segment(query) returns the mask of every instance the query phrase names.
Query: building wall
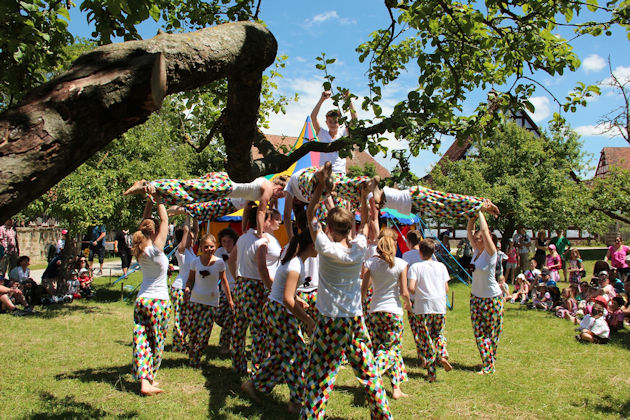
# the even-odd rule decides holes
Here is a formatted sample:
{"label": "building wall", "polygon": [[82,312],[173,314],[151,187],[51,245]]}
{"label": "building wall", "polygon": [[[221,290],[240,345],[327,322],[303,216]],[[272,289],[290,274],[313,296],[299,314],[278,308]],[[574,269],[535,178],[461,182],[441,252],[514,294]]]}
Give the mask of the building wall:
{"label": "building wall", "polygon": [[25,255],[29,256],[32,264],[35,263],[46,262],[48,245],[55,245],[61,237],[61,227],[34,226],[30,227],[18,227],[16,228],[20,250],[20,255]]}

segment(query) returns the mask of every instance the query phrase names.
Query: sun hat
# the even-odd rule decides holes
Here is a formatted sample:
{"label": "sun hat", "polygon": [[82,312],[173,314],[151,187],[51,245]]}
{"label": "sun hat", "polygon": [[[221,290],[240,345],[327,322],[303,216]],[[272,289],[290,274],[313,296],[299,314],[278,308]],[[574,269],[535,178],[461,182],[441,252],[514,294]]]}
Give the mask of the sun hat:
{"label": "sun hat", "polygon": [[62,235],[66,235],[68,232],[68,230],[66,229],[62,229],[61,232]]}
{"label": "sun hat", "polygon": [[550,244],[549,247],[549,249],[555,250],[556,248],[557,247],[553,244]]}

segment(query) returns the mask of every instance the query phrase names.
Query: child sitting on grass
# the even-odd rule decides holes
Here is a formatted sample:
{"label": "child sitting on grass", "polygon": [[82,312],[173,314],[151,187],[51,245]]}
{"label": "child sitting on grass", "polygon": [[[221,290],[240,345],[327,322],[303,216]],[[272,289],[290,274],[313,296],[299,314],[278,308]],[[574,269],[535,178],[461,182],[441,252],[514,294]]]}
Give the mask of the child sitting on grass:
{"label": "child sitting on grass", "polygon": [[515,293],[512,294],[510,301],[510,303],[515,303],[516,300],[520,300],[520,304],[526,304],[529,294],[530,286],[528,281],[523,273],[522,273],[517,276],[516,280]]}
{"label": "child sitting on grass", "polygon": [[578,309],[577,301],[574,296],[571,288],[564,288],[562,291],[562,301],[556,308],[556,316],[561,318],[565,318],[567,314],[574,316]]}
{"label": "child sitting on grass", "polygon": [[500,289],[501,289],[503,298],[506,299],[510,297],[510,293],[508,284],[506,282],[506,276],[501,274],[498,278],[498,282]]}
{"label": "child sitting on grass", "polygon": [[80,293],[81,297],[86,298],[91,297],[92,293],[92,282],[93,280],[89,269],[84,268],[79,271],[79,275],[78,280],[80,284]]}
{"label": "child sitting on grass", "polygon": [[600,344],[607,344],[610,331],[609,327],[606,322],[604,314],[605,308],[598,302],[592,306],[591,314],[585,316],[581,322],[579,328],[575,329],[579,332],[575,339],[581,342],[586,342]]}
{"label": "child sitting on grass", "polygon": [[606,316],[606,321],[612,333],[616,333],[617,332],[624,327],[624,320],[625,314],[623,308],[625,304],[624,298],[620,296],[616,296],[609,302],[608,307],[608,313]]}

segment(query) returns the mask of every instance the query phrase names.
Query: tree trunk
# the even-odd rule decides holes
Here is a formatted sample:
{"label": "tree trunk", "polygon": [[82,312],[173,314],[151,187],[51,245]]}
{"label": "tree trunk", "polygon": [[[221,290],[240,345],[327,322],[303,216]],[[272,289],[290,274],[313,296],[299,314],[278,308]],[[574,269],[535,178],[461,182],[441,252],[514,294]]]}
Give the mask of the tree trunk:
{"label": "tree trunk", "polygon": [[[225,139],[229,158],[239,162],[245,149],[249,152],[256,131],[262,73],[275,59],[278,44],[272,34],[261,25],[248,22],[226,24],[186,34],[160,34],[151,39],[103,46],[81,56],[69,71],[32,91],[20,104],[0,114],[0,224],[53,186],[96,152],[131,128],[146,121],[150,114],[159,109],[165,95],[190,90],[228,76],[230,96],[225,114],[226,134]],[[252,165],[251,153],[247,162]]]}

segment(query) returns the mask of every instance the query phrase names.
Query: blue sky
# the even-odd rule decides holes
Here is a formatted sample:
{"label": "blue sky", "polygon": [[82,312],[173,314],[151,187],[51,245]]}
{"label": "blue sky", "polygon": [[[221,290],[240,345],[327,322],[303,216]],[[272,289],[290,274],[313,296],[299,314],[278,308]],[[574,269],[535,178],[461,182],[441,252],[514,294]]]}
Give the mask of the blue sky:
{"label": "blue sky", "polygon": [[[264,131],[273,134],[298,135],[306,117],[311,111],[322,91],[323,73],[315,69],[316,59],[324,51],[328,57],[338,59],[330,68],[339,84],[349,88],[359,97],[368,93],[365,74],[366,65],[359,63],[355,48],[375,30],[389,26],[389,18],[383,0],[339,1],[322,0],[311,2],[279,0],[262,1],[260,16],[278,40],[278,53],[289,57],[279,84],[280,92],[292,96],[296,91],[299,95],[299,102],[289,104],[286,114],[272,115],[270,129]],[[590,85],[600,83],[608,77],[608,57],[610,57],[614,73],[621,78],[630,78],[630,42],[623,31],[617,28],[611,37],[582,37],[573,42],[574,49],[582,61],[582,66],[575,72],[552,78],[545,74],[540,74],[537,79],[559,98],[564,98],[579,80]],[[590,100],[587,107],[565,115],[570,124],[582,137],[584,152],[594,155],[587,161],[595,167],[602,147],[629,146],[622,138],[601,134],[601,127],[596,126],[600,117],[621,104],[621,99],[612,89],[602,86],[602,96]],[[383,109],[386,113],[415,86],[416,73],[402,74],[399,81],[383,89]],[[532,119],[544,129],[557,106],[543,89],[539,88],[530,100],[537,107]],[[445,137],[437,155],[427,150],[412,160],[412,171],[422,177],[453,141]],[[70,28],[72,32],[89,38],[90,32],[84,18],[74,8]],[[140,32],[143,37],[152,37],[158,28],[154,23],[144,24]],[[465,110],[474,109],[480,93],[463,106]],[[391,169],[395,163],[381,156],[376,159]],[[389,146],[404,147],[403,143],[391,141]],[[359,116],[369,118],[369,114],[359,111]],[[329,103],[323,105],[323,111],[333,106]]]}

